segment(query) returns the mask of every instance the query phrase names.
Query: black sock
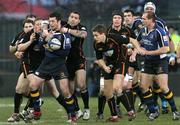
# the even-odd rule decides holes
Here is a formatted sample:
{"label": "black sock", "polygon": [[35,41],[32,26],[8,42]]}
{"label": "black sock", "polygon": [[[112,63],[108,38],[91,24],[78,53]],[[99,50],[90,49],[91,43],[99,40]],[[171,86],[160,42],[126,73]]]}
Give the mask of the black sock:
{"label": "black sock", "polygon": [[155,106],[158,106],[158,100],[159,94],[161,91],[161,90],[158,84],[157,83],[153,83],[153,96],[155,104]]}
{"label": "black sock", "polygon": [[138,83],[137,82],[134,86],[133,84],[133,91],[136,92],[137,95],[139,96],[141,103],[144,103],[142,91]]}
{"label": "black sock", "polygon": [[62,105],[65,110],[66,110],[67,114],[71,112],[68,111],[67,105],[66,107],[66,103],[64,98],[61,94],[55,99],[59,102],[58,103]]}
{"label": "black sock", "polygon": [[115,101],[114,96],[108,100],[108,105],[110,109],[111,115],[112,116],[117,116],[116,106],[116,102]]}
{"label": "black sock", "polygon": [[130,102],[126,94],[127,93],[122,92],[121,94],[117,95],[117,100],[116,101],[118,106],[120,102],[121,102],[127,111],[128,112],[132,110],[132,108],[130,104]]}
{"label": "black sock", "polygon": [[144,101],[148,108],[150,113],[155,113],[156,111],[154,103],[153,95],[151,90],[146,91],[148,92],[143,93]]}
{"label": "black sock", "polygon": [[135,110],[134,105],[134,97],[132,89],[127,89],[126,91],[125,89],[125,94],[126,94],[130,104],[131,108],[131,109]]}
{"label": "black sock", "polygon": [[22,94],[15,93],[14,98],[14,113],[19,113],[20,109],[20,106],[22,102],[23,97],[22,99]]}
{"label": "black sock", "polygon": [[29,97],[28,96],[28,100],[24,108],[25,112],[30,106],[30,104],[32,109],[33,105],[32,107],[32,101],[30,100],[33,100]]}
{"label": "black sock", "polygon": [[170,104],[172,112],[177,111],[176,105],[174,100],[173,93],[170,89],[166,94],[165,92],[165,97],[169,104]]}
{"label": "black sock", "polygon": [[106,102],[106,97],[102,95],[99,95],[98,98],[98,114],[103,114]]}
{"label": "black sock", "polygon": [[81,95],[84,105],[84,109],[89,109],[89,94],[87,88],[86,89],[81,91]]}

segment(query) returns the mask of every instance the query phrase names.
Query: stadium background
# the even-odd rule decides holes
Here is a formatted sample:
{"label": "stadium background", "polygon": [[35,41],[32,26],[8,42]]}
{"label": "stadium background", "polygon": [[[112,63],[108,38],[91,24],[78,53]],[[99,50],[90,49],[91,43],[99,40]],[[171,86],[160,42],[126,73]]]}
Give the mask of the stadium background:
{"label": "stadium background", "polygon": [[[132,8],[136,12],[142,12],[144,3],[150,0],[0,0],[0,97],[13,96],[15,87],[19,72],[19,66],[18,62],[14,56],[8,51],[9,44],[17,33],[21,31],[22,27],[22,21],[25,15],[32,13],[41,17],[44,18],[52,11],[57,11],[61,12],[64,20],[66,20],[68,15],[72,10],[76,10],[80,12],[81,16],[81,20],[82,24],[86,25],[88,30],[88,37],[84,44],[84,51],[87,58],[87,70],[89,70],[92,63],[95,58],[94,52],[92,44],[93,43],[92,38],[91,29],[95,24],[99,23],[103,23],[109,26],[111,19],[111,14],[112,10],[116,9],[123,10],[127,8]],[[157,15],[166,21],[168,25],[172,25],[179,29],[180,27],[180,12],[179,8],[180,2],[179,0],[151,0],[151,1],[155,3],[157,8]],[[169,83],[171,87],[174,91],[176,95],[180,96],[180,71],[178,68],[178,72],[169,72]],[[92,84],[90,80],[88,79],[88,84]],[[18,9],[24,7],[21,11]],[[41,11],[37,9],[42,8]]]}

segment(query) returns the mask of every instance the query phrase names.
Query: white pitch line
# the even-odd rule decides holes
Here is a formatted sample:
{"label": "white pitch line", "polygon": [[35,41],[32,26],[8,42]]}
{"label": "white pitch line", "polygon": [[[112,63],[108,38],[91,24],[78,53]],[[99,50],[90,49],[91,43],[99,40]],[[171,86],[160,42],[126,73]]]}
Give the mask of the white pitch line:
{"label": "white pitch line", "polygon": [[[9,107],[14,107],[14,104],[0,104],[0,108]],[[21,106],[25,106],[27,104],[21,104]]]}

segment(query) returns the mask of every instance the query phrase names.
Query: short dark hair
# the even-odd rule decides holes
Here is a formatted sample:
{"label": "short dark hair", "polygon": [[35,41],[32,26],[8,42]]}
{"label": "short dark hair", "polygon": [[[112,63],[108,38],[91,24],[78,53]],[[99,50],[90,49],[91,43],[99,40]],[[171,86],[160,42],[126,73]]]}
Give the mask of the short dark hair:
{"label": "short dark hair", "polygon": [[27,19],[23,21],[23,28],[25,24],[26,23],[30,23],[34,25],[34,21]]}
{"label": "short dark hair", "polygon": [[92,29],[92,32],[97,32],[101,34],[104,33],[106,34],[107,29],[106,28],[104,24],[99,24],[95,25]]}
{"label": "short dark hair", "polygon": [[123,12],[126,13],[131,13],[133,17],[134,15],[135,14],[133,10],[129,9],[127,9]]}
{"label": "short dark hair", "polygon": [[58,12],[54,12],[50,14],[49,17],[51,18],[55,17],[58,21],[61,20],[61,14]]}
{"label": "short dark hair", "polygon": [[73,11],[69,14],[73,13],[79,15],[79,20],[81,18],[80,15],[81,14],[77,11]]}
{"label": "short dark hair", "polygon": [[27,15],[25,19],[32,18],[37,18],[37,16],[33,14],[28,14],[30,15]]}

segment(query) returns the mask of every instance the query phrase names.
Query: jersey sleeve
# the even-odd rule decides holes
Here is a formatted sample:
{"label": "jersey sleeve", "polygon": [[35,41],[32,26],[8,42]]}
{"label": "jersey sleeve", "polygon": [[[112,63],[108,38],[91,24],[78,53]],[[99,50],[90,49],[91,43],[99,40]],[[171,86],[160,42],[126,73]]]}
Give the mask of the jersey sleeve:
{"label": "jersey sleeve", "polygon": [[20,36],[24,33],[22,31],[20,34],[19,32],[11,42],[10,44],[11,46],[15,46],[18,40],[20,40]]}
{"label": "jersey sleeve", "polygon": [[161,29],[163,30],[160,29],[155,30],[157,31],[157,37],[158,43],[160,47],[169,46],[168,37],[165,30]]}

